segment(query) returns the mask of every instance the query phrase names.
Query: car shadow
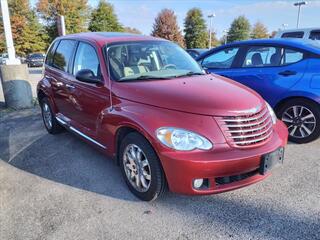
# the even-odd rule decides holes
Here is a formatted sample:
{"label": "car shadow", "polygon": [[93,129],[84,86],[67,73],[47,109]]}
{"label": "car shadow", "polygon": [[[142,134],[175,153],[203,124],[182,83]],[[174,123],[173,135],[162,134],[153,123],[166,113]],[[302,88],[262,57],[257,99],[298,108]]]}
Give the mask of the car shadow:
{"label": "car shadow", "polygon": [[76,136],[71,133],[66,132],[56,135],[51,135],[47,133],[42,125],[42,120],[39,115],[31,116],[23,116],[0,121],[0,159],[20,169],[47,179],[77,188],[120,199],[132,201],[138,201],[127,189],[118,167],[115,162],[108,158],[93,147],[82,141]]}
{"label": "car shadow", "polygon": [[[0,120],[0,158],[15,167],[52,181],[80,189],[131,202],[138,201],[128,190],[123,180],[118,167],[112,160],[108,159],[101,153],[69,132],[56,135],[46,134],[40,116],[37,111],[35,114],[16,114],[12,117]],[[223,231],[228,233],[228,238],[239,237],[239,232],[253,236],[257,239],[265,238],[270,239],[317,239],[318,235],[319,223],[316,219],[289,210],[279,202],[274,202],[268,198],[268,191],[260,193],[266,196],[259,201],[250,200],[250,192],[239,197],[235,192],[209,196],[187,196],[177,195],[169,192],[164,196],[156,201],[145,205],[150,209],[156,211],[163,208],[168,212],[173,211],[184,218],[190,217],[194,223],[193,227],[199,229],[209,227],[213,228],[226,227]]]}

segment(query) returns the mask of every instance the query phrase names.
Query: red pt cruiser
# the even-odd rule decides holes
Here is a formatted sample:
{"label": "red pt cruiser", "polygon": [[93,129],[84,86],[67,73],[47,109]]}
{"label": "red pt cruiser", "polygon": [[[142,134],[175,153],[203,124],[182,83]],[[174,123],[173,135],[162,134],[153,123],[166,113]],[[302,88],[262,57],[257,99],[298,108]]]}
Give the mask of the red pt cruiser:
{"label": "red pt cruiser", "polygon": [[168,41],[146,36],[115,33],[82,33],[58,38],[51,44],[45,62],[45,75],[38,85],[38,98],[41,106],[44,123],[49,133],[55,134],[66,128],[73,132],[114,158],[119,165],[129,189],[139,198],[147,201],[154,200],[164,192],[167,186],[173,192],[184,194],[212,194],[232,190],[255,183],[267,177],[272,167],[283,162],[283,153],[288,137],[287,129],[281,121],[277,120],[273,111],[258,94],[244,86],[226,78],[204,73],[197,63],[180,47]]}

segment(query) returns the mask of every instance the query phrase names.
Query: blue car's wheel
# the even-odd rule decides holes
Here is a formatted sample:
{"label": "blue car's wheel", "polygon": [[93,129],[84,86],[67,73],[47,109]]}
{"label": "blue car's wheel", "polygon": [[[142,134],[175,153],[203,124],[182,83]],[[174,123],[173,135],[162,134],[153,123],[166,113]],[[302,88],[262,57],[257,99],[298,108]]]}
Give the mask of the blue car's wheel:
{"label": "blue car's wheel", "polygon": [[289,140],[293,142],[300,143],[307,143],[312,141],[316,139],[320,136],[320,106],[314,102],[304,99],[293,99],[288,101],[280,107],[278,113],[278,117],[288,126],[289,136]]}

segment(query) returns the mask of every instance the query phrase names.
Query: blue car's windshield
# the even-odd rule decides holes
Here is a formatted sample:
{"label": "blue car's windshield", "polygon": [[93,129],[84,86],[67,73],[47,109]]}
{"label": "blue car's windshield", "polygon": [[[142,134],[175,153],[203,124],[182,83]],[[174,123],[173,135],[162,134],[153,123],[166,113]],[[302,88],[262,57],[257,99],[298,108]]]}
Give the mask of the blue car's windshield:
{"label": "blue car's windshield", "polygon": [[121,43],[113,44],[108,47],[107,53],[110,72],[113,79],[117,81],[124,81],[148,79],[163,79],[184,76],[203,74],[203,70],[193,58],[180,47],[173,43],[165,41],[138,41],[140,42]]}

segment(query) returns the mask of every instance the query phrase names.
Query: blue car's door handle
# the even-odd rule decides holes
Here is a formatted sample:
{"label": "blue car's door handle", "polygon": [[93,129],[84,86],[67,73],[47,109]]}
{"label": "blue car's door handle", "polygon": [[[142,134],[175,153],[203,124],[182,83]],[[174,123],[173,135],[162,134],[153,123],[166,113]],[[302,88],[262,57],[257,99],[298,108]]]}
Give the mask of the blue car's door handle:
{"label": "blue car's door handle", "polygon": [[286,70],[282,72],[277,73],[280,75],[285,76],[297,75],[296,74],[298,73],[295,71]]}

